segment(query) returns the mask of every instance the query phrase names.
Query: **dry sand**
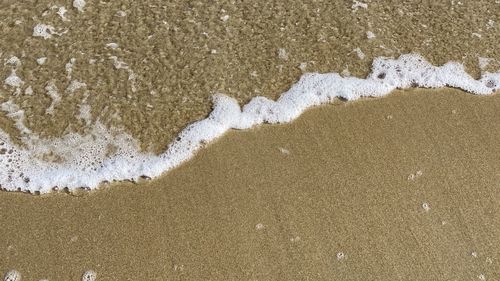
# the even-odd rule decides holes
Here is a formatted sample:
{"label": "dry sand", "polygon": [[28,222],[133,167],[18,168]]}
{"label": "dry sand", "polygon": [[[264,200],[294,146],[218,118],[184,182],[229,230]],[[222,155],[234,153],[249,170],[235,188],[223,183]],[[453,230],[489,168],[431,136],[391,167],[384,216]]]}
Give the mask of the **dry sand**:
{"label": "dry sand", "polygon": [[192,160],[157,180],[138,184],[126,183],[115,184],[90,193],[35,196],[17,193],[0,192],[0,273],[15,268],[28,280],[79,280],[84,270],[93,269],[98,273],[98,280],[443,280],[498,280],[500,273],[500,161],[500,96],[479,97],[452,90],[410,90],[397,92],[385,98],[329,105],[310,110],[290,125],[264,126],[248,131],[233,131],[202,151]]}

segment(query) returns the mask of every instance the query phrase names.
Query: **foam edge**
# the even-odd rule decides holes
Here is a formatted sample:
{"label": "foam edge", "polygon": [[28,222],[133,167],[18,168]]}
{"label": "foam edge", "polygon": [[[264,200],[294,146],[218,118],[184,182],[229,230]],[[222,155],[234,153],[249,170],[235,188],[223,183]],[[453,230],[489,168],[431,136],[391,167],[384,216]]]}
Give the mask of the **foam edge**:
{"label": "foam edge", "polygon": [[[231,129],[243,130],[265,123],[274,124],[290,122],[298,117],[310,107],[328,103],[339,98],[349,101],[365,97],[382,97],[397,89],[404,89],[412,87],[433,88],[454,87],[473,94],[489,95],[500,89],[500,73],[484,73],[478,81],[468,74],[461,63],[451,62],[435,67],[418,54],[405,54],[396,59],[388,58],[376,58],[372,65],[372,71],[365,79],[354,77],[343,77],[337,73],[306,73],[286,92],[275,101],[262,97],[255,97],[242,108],[234,98],[221,94],[213,95],[213,109],[207,118],[194,122],[181,131],[176,140],[170,144],[165,152],[159,155],[141,153],[135,141],[128,136],[121,133],[118,152],[107,158],[101,155],[107,155],[101,145],[97,146],[102,159],[96,164],[88,157],[96,154],[83,151],[68,161],[58,162],[45,162],[33,155],[40,152],[47,143],[40,142],[32,144],[26,148],[20,148],[11,143],[9,138],[4,132],[0,132],[0,185],[4,190],[43,193],[51,192],[55,187],[73,190],[79,188],[96,189],[100,183],[125,180],[137,181],[141,177],[154,178],[176,167],[193,157],[198,150],[208,143],[220,137]],[[61,146],[68,145],[63,141],[55,141]],[[96,149],[89,145],[89,149]],[[108,136],[112,139],[117,136]]]}

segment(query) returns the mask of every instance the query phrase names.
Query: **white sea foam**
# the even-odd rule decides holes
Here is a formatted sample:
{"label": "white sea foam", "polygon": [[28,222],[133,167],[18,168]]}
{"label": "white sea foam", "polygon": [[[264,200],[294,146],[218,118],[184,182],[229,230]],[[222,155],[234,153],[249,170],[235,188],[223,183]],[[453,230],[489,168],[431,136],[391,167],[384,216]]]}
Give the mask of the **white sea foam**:
{"label": "white sea foam", "polygon": [[97,275],[94,271],[90,270],[86,272],[85,272],[82,277],[82,281],[96,281],[97,277]]}
{"label": "white sea foam", "polygon": [[73,7],[77,9],[79,12],[83,12],[84,10],[85,4],[86,6],[86,1],[84,0],[74,0],[73,3]]}
{"label": "white sea foam", "polygon": [[16,128],[20,131],[21,134],[30,134],[31,130],[26,127],[24,121],[25,117],[24,110],[21,110],[17,104],[16,104],[11,100],[8,101],[1,104],[0,105],[0,109],[6,113],[8,117],[15,121]]}
{"label": "white sea foam", "polygon": [[47,57],[41,57],[37,59],[36,60],[37,64],[41,65],[45,64],[46,60],[47,62]]}
{"label": "white sea foam", "polygon": [[11,74],[4,80],[4,84],[15,88],[18,88],[24,84],[23,80],[18,76],[17,75],[15,69],[11,70]]}
{"label": "white sea foam", "polygon": [[32,36],[35,37],[41,37],[45,39],[48,39],[52,37],[52,34],[55,34],[56,32],[54,27],[49,25],[43,24],[38,24],[34,27]]}
{"label": "white sea foam", "polygon": [[45,88],[46,92],[46,93],[52,100],[52,101],[50,105],[46,110],[46,113],[49,114],[53,114],[54,109],[58,104],[61,100],[61,97],[58,92],[57,86],[56,86],[54,81],[50,81]]}
{"label": "white sea foam", "polygon": [[4,275],[4,281],[21,281],[21,275],[18,271],[14,270],[12,270],[8,272]]}
{"label": "white sea foam", "polygon": [[78,81],[79,80],[72,80],[66,89],[66,92],[73,93],[79,89],[81,88],[85,88],[87,85],[86,83]]}
{"label": "white sea foam", "polygon": [[21,65],[21,62],[19,58],[15,56],[14,56],[10,57],[10,58],[6,60],[5,65],[9,65],[13,66],[18,67]]}
{"label": "white sea foam", "polygon": [[[92,189],[97,188],[100,183],[121,180],[137,180],[141,177],[154,178],[188,160],[205,144],[221,136],[230,129],[247,129],[263,123],[287,123],[298,117],[307,109],[313,106],[328,103],[335,99],[355,100],[364,97],[381,97],[398,88],[421,87],[428,88],[455,87],[474,94],[485,95],[491,94],[500,88],[500,73],[484,73],[480,79],[476,80],[464,71],[464,67],[459,63],[451,62],[439,67],[430,64],[419,55],[402,55],[399,59],[381,58],[374,59],[372,71],[366,79],[351,77],[343,77],[336,73],[307,73],[276,101],[263,97],[256,97],[241,108],[235,99],[221,94],[215,94],[213,110],[207,118],[187,126],[162,154],[156,155],[140,152],[139,147],[134,139],[124,133],[114,133],[97,122],[87,135],[70,134],[60,139],[40,139],[35,136],[24,139],[25,146],[21,147],[15,145],[6,134],[0,131],[0,183],[3,189],[13,191],[17,190],[43,193],[51,191],[53,187],[73,189],[83,187]],[[126,67],[116,60],[117,68]]]}

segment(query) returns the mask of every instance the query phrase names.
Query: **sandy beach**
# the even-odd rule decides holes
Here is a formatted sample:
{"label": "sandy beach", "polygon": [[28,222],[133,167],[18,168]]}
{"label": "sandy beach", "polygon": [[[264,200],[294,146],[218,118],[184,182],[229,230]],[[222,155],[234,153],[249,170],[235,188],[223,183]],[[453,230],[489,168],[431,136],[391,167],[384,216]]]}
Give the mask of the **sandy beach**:
{"label": "sandy beach", "polygon": [[[23,281],[78,281],[88,269],[97,272],[97,281],[114,280],[249,280],[382,280],[500,280],[500,95],[477,96],[457,89],[410,89],[395,91],[383,98],[337,99],[331,104],[312,108],[289,124],[256,126],[248,130],[231,130],[196,153],[195,157],[157,178],[101,184],[97,190],[56,191],[40,195],[0,190],[0,278],[11,269],[20,272]],[[183,128],[211,113],[213,94],[226,94],[242,105],[259,96],[275,100],[308,72],[338,73],[343,77],[366,77],[375,58],[417,53],[436,66],[455,60],[475,79],[500,71],[500,2],[495,0],[459,1],[300,1],[189,1],[5,0],[0,4],[0,180],[11,181],[4,171],[17,169],[8,155],[14,151],[3,148],[6,134],[17,148],[27,147],[28,140],[60,139],[70,134],[90,135],[67,154],[89,153],[83,145],[102,136],[90,134],[97,124],[129,135],[142,153],[162,153]],[[51,161],[63,161],[49,149],[39,154]],[[110,153],[118,148],[111,137]],[[490,80],[489,89],[499,86]]]}
{"label": "sandy beach", "polygon": [[78,280],[84,271],[91,269],[98,273],[98,280],[362,280],[369,276],[369,280],[496,280],[500,273],[499,173],[500,96],[480,97],[449,89],[398,91],[385,98],[337,103],[312,109],[291,124],[262,126],[249,131],[233,131],[198,153],[195,158],[159,179],[142,183],[121,183],[104,186],[97,191],[72,194],[61,193],[38,196],[0,192],[1,227],[0,232],[0,273],[15,268],[28,280]]}
{"label": "sandy beach", "polygon": [[[28,128],[43,137],[60,136],[72,131],[85,132],[84,122],[78,118],[81,103],[91,106],[91,121],[98,120],[113,127],[122,128],[139,141],[144,149],[159,152],[188,124],[205,117],[211,111],[211,95],[221,93],[235,97],[242,105],[257,95],[276,99],[306,72],[334,72],[363,77],[368,74],[373,59],[382,56],[394,57],[411,52],[419,53],[436,66],[454,60],[465,64],[468,72],[479,78],[479,58],[490,59],[482,71],[497,71],[500,66],[500,52],[497,47],[500,36],[500,4],[488,0],[466,1],[301,1],[233,1],[219,0],[208,3],[201,1],[126,0],[114,1],[87,1],[81,11],[72,6],[72,1],[30,0],[26,1],[3,1],[0,5],[0,57],[4,62],[14,55],[20,59],[20,65],[0,64],[0,77],[5,78],[14,70],[23,81],[22,92],[31,87],[32,95],[0,95],[0,103],[11,99],[24,110]],[[46,39],[32,36],[38,23],[53,27],[55,33]],[[0,128],[15,136],[19,136],[10,119],[1,119]],[[75,81],[87,86],[66,92]],[[51,86],[59,93],[60,101],[46,89]],[[7,87],[3,91],[15,93],[16,88]],[[47,118],[46,111],[52,104],[53,109]],[[43,64],[36,63],[39,58],[47,58]]]}

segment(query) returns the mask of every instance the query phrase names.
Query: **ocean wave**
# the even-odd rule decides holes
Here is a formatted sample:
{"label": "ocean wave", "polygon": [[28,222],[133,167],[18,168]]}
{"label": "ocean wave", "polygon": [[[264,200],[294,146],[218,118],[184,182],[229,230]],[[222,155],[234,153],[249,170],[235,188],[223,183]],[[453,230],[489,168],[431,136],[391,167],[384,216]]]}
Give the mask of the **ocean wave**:
{"label": "ocean wave", "polygon": [[414,87],[431,88],[454,87],[473,94],[490,95],[500,88],[500,73],[485,73],[477,80],[467,73],[463,65],[456,62],[450,62],[440,66],[433,66],[418,54],[405,54],[396,59],[388,58],[378,58],[374,60],[371,73],[365,78],[344,77],[337,73],[306,73],[286,92],[275,101],[262,97],[256,97],[242,107],[231,97],[221,94],[213,95],[213,110],[207,118],[193,123],[182,130],[174,142],[169,145],[166,151],[158,155],[141,152],[138,143],[129,135],[106,128],[97,121],[86,135],[72,133],[58,139],[43,139],[29,132],[28,128],[22,127],[22,115],[16,105],[9,105],[10,115],[27,134],[23,139],[23,145],[16,145],[5,132],[0,131],[0,185],[3,190],[29,192],[38,194],[64,188],[71,190],[80,188],[93,189],[98,188],[101,183],[127,180],[138,181],[141,177],[154,178],[176,167],[193,157],[198,150],[231,129],[247,129],[263,123],[277,124],[290,122],[301,115],[308,108],[322,104],[329,103],[336,99],[354,100],[364,97],[381,97],[396,89],[404,89]]}

